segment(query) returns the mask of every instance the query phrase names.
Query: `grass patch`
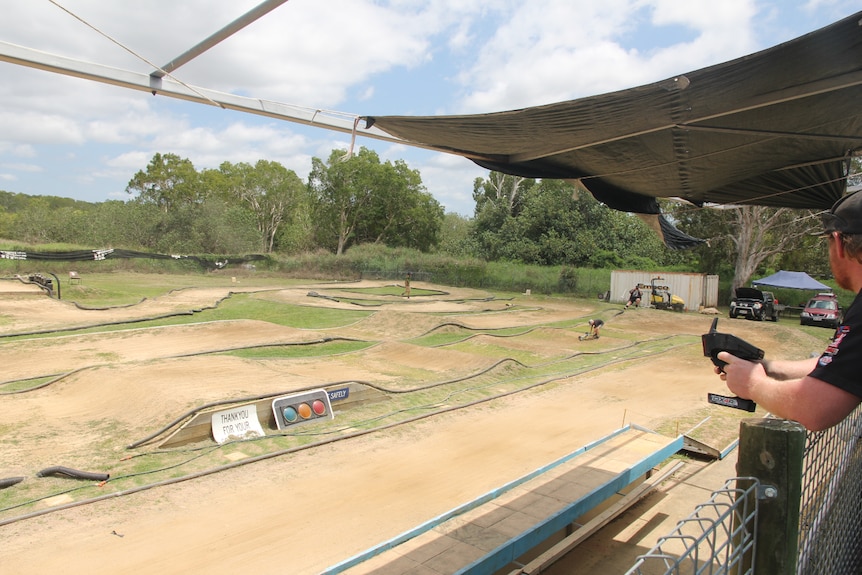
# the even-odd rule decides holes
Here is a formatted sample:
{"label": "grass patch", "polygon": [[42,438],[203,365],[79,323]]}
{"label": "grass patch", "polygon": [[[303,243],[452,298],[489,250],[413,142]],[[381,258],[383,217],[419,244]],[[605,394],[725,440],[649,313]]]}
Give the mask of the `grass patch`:
{"label": "grass patch", "polygon": [[300,329],[328,329],[349,325],[368,316],[374,312],[366,311],[342,310],[287,304],[256,298],[251,294],[241,293],[224,300],[217,307],[203,310],[192,314],[179,310],[176,315],[148,320],[132,320],[127,322],[96,326],[72,330],[58,330],[42,334],[34,334],[5,337],[2,341],[13,341],[17,339],[47,338],[73,334],[87,334],[102,333],[126,330],[130,328],[147,328],[194,324],[205,322],[241,320],[257,320]]}
{"label": "grass patch", "polygon": [[[228,461],[227,455],[239,451],[251,456],[304,445],[359,429],[369,429],[455,406],[533,387],[528,393],[570,384],[573,377],[590,371],[623,369],[627,360],[636,360],[652,350],[664,350],[685,345],[699,345],[699,336],[680,336],[633,345],[630,341],[605,342],[605,338],[566,357],[550,357],[529,351],[545,349],[535,344],[555,337],[552,330],[538,332],[527,325],[499,330],[469,330],[452,325],[410,341],[420,346],[447,345],[493,359],[512,357],[527,367],[506,361],[485,374],[443,383],[448,375],[394,362],[376,373],[373,384],[406,393],[390,393],[384,401],[357,405],[338,412],[337,419],[318,426],[298,427],[295,432],[281,434],[268,430],[266,438],[221,446],[206,442],[184,449],[166,451],[157,449],[154,442],[139,448],[132,459],[123,460],[119,457],[132,454],[123,448],[132,438],[125,424],[96,421],[87,422],[99,437],[93,441],[92,467],[110,471],[112,479],[102,489],[87,488],[75,493],[76,498],[103,494],[216,467]],[[95,333],[139,327],[151,327],[231,320],[257,320],[299,329],[327,329],[354,324],[376,312],[369,310],[346,310],[282,303],[278,290],[291,283],[281,278],[243,278],[241,282],[246,289],[254,281],[261,292],[235,293],[214,308],[175,317],[90,329]],[[144,298],[160,297],[171,289],[221,287],[233,286],[230,277],[216,274],[181,276],[154,274],[105,274],[104,279],[83,272],[83,285],[63,291],[64,297],[79,289],[90,298],[86,303],[93,307],[137,302]],[[230,351],[225,354],[253,360],[311,358],[359,352],[378,342],[339,340],[308,345],[270,346]],[[0,507],[37,496],[54,495],[71,484],[66,480],[49,480],[0,493]],[[585,324],[585,318],[548,323],[537,321],[537,326],[565,328]],[[578,309],[590,309],[589,303],[599,306],[593,316],[611,317],[605,303],[595,304],[593,295],[589,302],[578,302]],[[57,431],[46,425],[42,437],[28,437],[27,441],[51,441]],[[366,296],[400,296],[401,287],[391,287]],[[533,345],[525,351],[506,346],[532,340]],[[482,405],[484,409],[495,409],[506,401],[496,399]],[[363,354],[348,357],[346,363],[362,366]],[[22,441],[6,427],[7,445]],[[534,296],[521,302],[537,305],[547,298]],[[494,336],[523,336],[521,340],[503,337],[472,338],[479,333]],[[107,362],[114,359],[107,350],[97,356]],[[532,309],[519,303],[500,314],[517,309]],[[159,421],[146,424],[146,432],[154,431]],[[178,406],[163,418],[168,419],[185,407]],[[380,432],[399,435],[403,430],[393,429]],[[291,369],[273,362],[266,367]],[[35,385],[49,379],[28,381],[27,385]],[[353,289],[357,302],[363,295]]]}
{"label": "grass patch", "polygon": [[448,345],[463,341],[475,335],[475,332],[467,330],[458,330],[460,331],[438,332],[412,339],[407,341],[416,345],[428,347],[434,347]]}
{"label": "grass patch", "polygon": [[12,393],[32,389],[55,379],[56,379],[56,376],[47,376],[38,378],[26,379],[8,382],[4,384],[0,384],[0,395],[8,393]]}
{"label": "grass patch", "polygon": [[340,303],[346,303],[360,307],[371,307],[378,308],[387,305],[392,302],[388,302],[377,300],[372,300],[355,298],[343,297],[333,297],[332,299]]}
{"label": "grass patch", "polygon": [[[337,292],[342,292],[348,294],[361,294],[387,296],[396,296],[400,297],[404,292],[403,286],[395,285],[388,285],[384,286],[365,288],[341,288],[330,291]],[[441,296],[448,294],[443,291],[412,287],[411,290],[411,297],[432,296]]]}
{"label": "grass patch", "polygon": [[81,284],[69,285],[63,283],[61,291],[61,299],[78,302],[83,305],[93,307],[127,305],[136,303],[145,298],[150,299],[157,298],[175,290],[193,288],[254,288],[269,289],[300,284],[304,282],[281,277],[244,277],[235,282],[232,276],[215,273],[196,275],[157,273],[82,273],[82,280]]}
{"label": "grass patch", "polygon": [[726,448],[739,437],[739,424],[744,419],[750,418],[754,415],[744,410],[728,408],[705,407],[701,409],[683,416],[665,420],[656,427],[655,431],[664,435],[672,437],[684,434],[711,447],[720,451]]}
{"label": "grass patch", "polygon": [[290,359],[314,357],[322,357],[357,352],[372,346],[376,342],[356,341],[335,341],[311,345],[289,345],[261,347],[230,351],[223,354],[247,359]]}
{"label": "grass patch", "polygon": [[325,329],[345,326],[365,318],[374,313],[367,311],[331,309],[308,306],[301,306],[276,302],[257,297],[253,294],[234,294],[230,299],[224,300],[216,309],[201,311],[202,321],[217,321],[247,319],[265,321],[276,324],[301,329]]}
{"label": "grass patch", "polygon": [[477,341],[474,337],[470,340],[452,345],[449,349],[454,349],[460,351],[486,357],[501,358],[508,358],[516,360],[526,365],[531,365],[546,362],[547,357],[529,351],[519,350],[503,346],[499,346],[492,343]]}

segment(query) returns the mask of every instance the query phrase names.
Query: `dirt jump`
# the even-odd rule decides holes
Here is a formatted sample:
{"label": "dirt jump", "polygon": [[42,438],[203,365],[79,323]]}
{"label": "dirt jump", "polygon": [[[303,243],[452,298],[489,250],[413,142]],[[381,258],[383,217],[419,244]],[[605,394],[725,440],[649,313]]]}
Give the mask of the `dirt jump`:
{"label": "dirt jump", "polygon": [[[727,393],[702,351],[700,337],[710,326],[712,316],[647,309],[622,310],[622,304],[531,294],[501,294],[414,282],[409,300],[387,281],[253,286],[195,287],[190,277],[189,286],[133,305],[92,309],[46,296],[40,288],[12,281],[0,282],[0,351],[3,415],[0,421],[0,483],[0,530],[3,573],[316,573],[551,462],[630,423],[673,436],[696,427],[700,440],[723,449],[735,438],[739,418],[751,415],[706,403],[706,392]],[[264,437],[218,443],[208,436],[171,444],[169,439],[198,414],[315,388],[348,388],[353,403],[333,404],[334,417],[287,433],[266,426]],[[791,324],[724,319],[722,325],[776,357],[800,357],[822,348],[826,340]],[[273,320],[243,317],[239,303],[272,309]],[[580,341],[592,316],[605,320],[600,339]],[[104,480],[72,478],[61,469],[106,475]]]}

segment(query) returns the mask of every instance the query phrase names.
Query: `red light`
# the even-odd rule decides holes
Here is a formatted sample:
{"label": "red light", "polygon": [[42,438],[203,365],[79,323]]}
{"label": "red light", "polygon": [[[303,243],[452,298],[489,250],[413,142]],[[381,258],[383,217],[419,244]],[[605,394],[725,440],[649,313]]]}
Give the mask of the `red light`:
{"label": "red light", "polygon": [[324,402],[320,400],[314,400],[312,403],[312,409],[314,413],[318,416],[323,416],[326,412],[326,406]]}
{"label": "red light", "polygon": [[273,400],[272,407],[273,413],[277,427],[281,430],[299,424],[308,423],[318,419],[330,420],[334,418],[327,391],[323,389],[318,389],[277,398]]}

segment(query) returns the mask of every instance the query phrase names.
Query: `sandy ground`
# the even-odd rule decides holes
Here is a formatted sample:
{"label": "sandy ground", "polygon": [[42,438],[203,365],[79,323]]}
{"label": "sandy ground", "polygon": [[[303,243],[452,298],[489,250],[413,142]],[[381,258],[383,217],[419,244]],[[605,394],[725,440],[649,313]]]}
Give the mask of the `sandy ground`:
{"label": "sandy ground", "polygon": [[[561,383],[404,426],[234,468],[203,477],[0,525],[0,570],[4,573],[233,573],[237,572],[314,574],[565,455],[631,422],[654,429],[692,426],[707,417],[726,418],[728,410],[706,404],[706,391],[725,392],[701,349],[697,338],[689,346],[565,378]],[[397,386],[405,374],[428,374],[429,379],[472,374],[496,359],[484,349],[501,347],[539,360],[630,345],[635,340],[687,334],[697,337],[709,328],[710,316],[645,310],[621,312],[600,302],[523,295],[497,300],[485,292],[416,285],[448,292],[445,296],[382,299],[366,319],[332,330],[298,330],[260,321],[241,320],[144,329],[131,325],[122,331],[0,341],[2,382],[60,374],[70,374],[39,390],[0,396],[4,413],[0,427],[0,477],[24,476],[26,486],[40,469],[57,464],[83,470],[110,465],[92,454],[108,452],[122,458],[129,440],[143,437],[189,409],[209,402],[354,378]],[[122,321],[205,308],[229,296],[228,288],[183,290],[121,309],[85,310],[9,281],[0,283],[0,335]],[[273,343],[314,342],[335,335],[379,343],[361,353],[327,358],[268,361],[198,353]],[[722,325],[778,357],[817,349],[823,343],[786,325],[724,319]],[[471,337],[469,349],[430,348],[409,343],[412,337],[460,326],[477,329],[524,327],[522,334],[507,338]],[[255,296],[287,304],[356,309],[352,304],[308,296],[309,290],[340,295],[330,285],[267,290]],[[0,522],[74,502],[74,495],[60,495],[21,510],[0,512]],[[607,321],[601,341],[577,341],[592,313]],[[723,449],[736,424],[732,421],[713,437]],[[252,453],[239,447],[224,464]],[[355,287],[382,285],[367,281]]]}

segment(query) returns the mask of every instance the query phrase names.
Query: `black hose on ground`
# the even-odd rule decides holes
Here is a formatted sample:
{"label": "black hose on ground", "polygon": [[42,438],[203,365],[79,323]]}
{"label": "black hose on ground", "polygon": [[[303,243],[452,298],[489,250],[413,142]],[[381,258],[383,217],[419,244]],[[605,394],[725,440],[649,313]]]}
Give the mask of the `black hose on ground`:
{"label": "black hose on ground", "polygon": [[[137,493],[164,486],[180,483],[262,461],[309,449],[355,438],[419,421],[444,413],[452,412],[539,387],[560,379],[583,374],[637,358],[615,358],[609,363],[591,367],[577,373],[551,377],[545,380],[536,382],[522,389],[499,393],[472,401],[465,404],[445,407],[437,411],[420,414],[407,419],[373,428],[358,430],[343,435],[259,455],[196,472],[183,476],[171,478],[151,484],[141,485],[125,490],[36,511],[20,516],[7,519],[0,519],[0,527],[13,523],[68,509]],[[674,336],[666,336],[658,340],[669,339]],[[657,352],[666,354],[670,349]],[[638,345],[643,342],[636,342],[632,345]]]}
{"label": "black hose on ground", "polygon": [[24,478],[22,475],[17,477],[12,477],[8,478],[0,479],[0,489],[4,489],[20,483]]}
{"label": "black hose on ground", "polygon": [[97,481],[106,481],[109,479],[110,475],[106,473],[90,472],[77,470],[62,466],[53,466],[42,470],[37,473],[37,477],[58,476],[65,476],[76,479],[83,479]]}

